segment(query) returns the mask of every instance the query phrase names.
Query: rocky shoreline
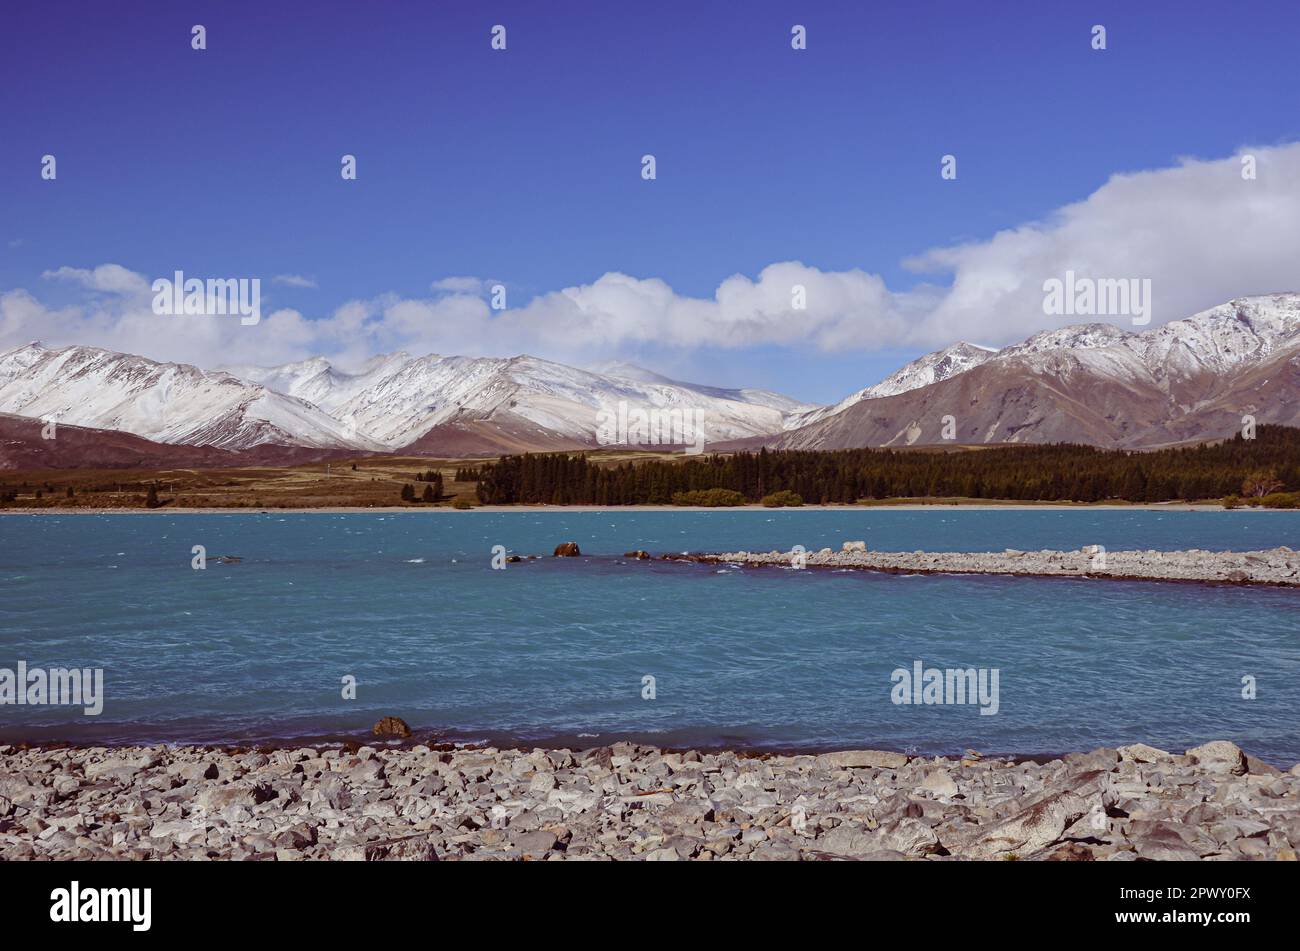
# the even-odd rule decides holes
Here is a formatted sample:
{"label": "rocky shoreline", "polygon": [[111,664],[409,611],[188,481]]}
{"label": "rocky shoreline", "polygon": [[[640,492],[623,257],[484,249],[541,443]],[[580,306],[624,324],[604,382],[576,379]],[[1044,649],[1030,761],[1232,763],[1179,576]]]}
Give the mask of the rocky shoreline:
{"label": "rocky shoreline", "polygon": [[166,746],[119,748],[0,748],[0,860],[69,859],[394,860],[752,860],[899,859],[1042,860],[1296,859],[1300,846],[1300,764],[1284,773],[1223,740],[1173,754],[1140,744],[1068,755],[1042,763],[981,756],[928,757],[864,750],[793,756],[669,751],[623,743],[584,751],[373,747],[258,751]]}
{"label": "rocky shoreline", "polygon": [[1201,550],[1165,551],[1148,550],[1104,551],[1098,546],[1086,546],[1076,551],[1025,551],[1010,549],[999,552],[868,552],[863,542],[844,542],[840,550],[748,552],[666,554],[664,560],[785,567],[856,569],[893,573],[926,574],[982,574],[1045,577],[1107,578],[1125,580],[1148,580],[1300,587],[1300,553],[1285,546],[1261,551],[1227,552]]}

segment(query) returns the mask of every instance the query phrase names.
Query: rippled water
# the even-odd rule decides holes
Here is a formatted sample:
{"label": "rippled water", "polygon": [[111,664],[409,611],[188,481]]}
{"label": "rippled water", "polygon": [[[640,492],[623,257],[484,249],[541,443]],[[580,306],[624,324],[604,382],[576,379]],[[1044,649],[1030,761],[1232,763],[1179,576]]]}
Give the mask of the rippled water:
{"label": "rippled water", "polygon": [[[885,550],[988,550],[1080,547],[1245,549],[1300,544],[1300,512],[987,511],[581,512],[554,510],[499,513],[154,515],[0,517],[0,665],[103,667],[106,699],[102,716],[88,717],[66,707],[0,706],[0,736],[50,741],[227,741],[359,734],[385,713],[456,740],[599,743],[627,737],[674,745],[800,748],[867,746],[922,751],[1057,752],[1139,740],[1173,749],[1214,738],[1230,738],[1265,759],[1287,765],[1300,760],[1300,593],[1285,590],[1156,583],[748,569],[623,560],[621,552],[835,547],[851,538]],[[999,712],[981,716],[977,706],[908,706],[891,703],[891,672],[920,660],[927,666],[999,669]],[[579,542],[585,557],[490,567],[492,545],[543,556],[567,539]],[[191,570],[191,545],[206,545],[208,569]],[[357,699],[341,698],[343,676],[357,677]],[[1241,699],[1246,674],[1257,679],[1257,699]],[[655,676],[656,699],[641,698],[645,675]],[[221,553],[243,556],[240,565],[215,564]]]}

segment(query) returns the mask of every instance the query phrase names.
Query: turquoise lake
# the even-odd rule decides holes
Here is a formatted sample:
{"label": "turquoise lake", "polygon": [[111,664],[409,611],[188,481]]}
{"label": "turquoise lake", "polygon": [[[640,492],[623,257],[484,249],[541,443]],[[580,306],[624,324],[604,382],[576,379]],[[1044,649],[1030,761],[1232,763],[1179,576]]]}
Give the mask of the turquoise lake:
{"label": "turquoise lake", "polygon": [[[984,550],[1056,548],[1247,549],[1300,545],[1300,513],[1091,510],[895,510],[644,512],[576,511],[86,515],[0,516],[0,666],[104,668],[103,714],[62,706],[0,706],[0,739],[87,742],[243,742],[361,738],[382,715],[402,716],[422,738],[499,743],[597,745],[625,738],[673,746],[799,749],[870,747],[929,753],[980,751],[1038,754],[1141,741],[1173,750],[1222,737],[1279,766],[1300,762],[1300,591],[1187,584],[757,569],[625,560],[621,553],[835,547],[852,538],[882,550]],[[982,716],[978,705],[902,705],[891,702],[892,670],[924,666],[998,669],[998,713]],[[491,568],[493,545],[543,560]],[[548,557],[563,540],[580,544],[583,558]],[[193,545],[206,546],[208,568],[191,569]],[[356,699],[343,698],[344,677],[356,677]],[[1243,699],[1243,677],[1255,678],[1256,699]],[[645,676],[654,677],[655,698],[642,698]]]}

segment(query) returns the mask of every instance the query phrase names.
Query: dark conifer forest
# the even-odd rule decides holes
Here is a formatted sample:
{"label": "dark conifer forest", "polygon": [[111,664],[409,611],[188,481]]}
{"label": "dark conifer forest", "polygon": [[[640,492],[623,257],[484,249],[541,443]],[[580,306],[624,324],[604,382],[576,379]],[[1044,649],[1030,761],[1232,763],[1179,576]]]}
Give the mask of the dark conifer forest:
{"label": "dark conifer forest", "polygon": [[583,454],[529,454],[505,456],[474,471],[479,501],[485,504],[672,504],[676,494],[721,489],[738,492],[750,504],[778,491],[793,491],[807,504],[849,503],[896,498],[947,498],[1094,503],[1108,500],[1141,503],[1217,499],[1293,506],[1300,491],[1300,428],[1260,425],[1253,440],[1237,436],[1219,444],[1141,452],[1103,449],[1075,444],[1026,445],[944,450],[859,449],[827,451],[763,451],[604,464]]}

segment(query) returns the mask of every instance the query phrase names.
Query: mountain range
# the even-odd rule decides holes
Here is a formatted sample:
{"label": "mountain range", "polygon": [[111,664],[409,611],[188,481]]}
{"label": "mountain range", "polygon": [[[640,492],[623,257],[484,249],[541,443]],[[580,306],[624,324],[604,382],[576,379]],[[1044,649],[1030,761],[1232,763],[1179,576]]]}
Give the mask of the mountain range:
{"label": "mountain range", "polygon": [[[204,459],[287,461],[341,454],[390,452],[451,457],[595,447],[601,422],[625,407],[692,414],[704,427],[709,448],[773,447],[803,449],[1065,441],[1137,449],[1222,437],[1238,430],[1246,414],[1263,423],[1300,424],[1300,293],[1238,298],[1204,312],[1138,334],[1106,322],[1063,326],[998,350],[962,341],[921,357],[832,406],[816,406],[760,389],[727,389],[672,380],[631,364],[612,363],[581,369],[524,355],[504,359],[387,353],[348,371],[320,357],[278,366],[230,366],[209,370],[86,346],[51,348],[35,342],[0,353],[0,467],[43,465],[126,465],[133,458],[192,460],[173,464],[207,464]],[[78,428],[80,452],[67,445],[57,452],[33,440],[33,419]],[[203,450],[181,454],[167,446]]]}
{"label": "mountain range", "polygon": [[[752,443],[777,448],[823,449],[920,445],[1074,442],[1107,447],[1145,449],[1228,436],[1241,429],[1246,415],[1261,423],[1300,425],[1300,295],[1291,293],[1237,299],[1198,314],[1137,334],[1112,324],[1090,323],[1041,332],[1018,344],[994,352],[963,348],[955,354],[960,368],[926,384],[927,369],[953,365],[949,348],[922,358],[900,374],[918,379],[918,385],[884,395],[863,397],[789,431]],[[945,424],[953,437],[945,440]]]}

